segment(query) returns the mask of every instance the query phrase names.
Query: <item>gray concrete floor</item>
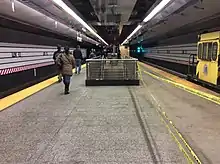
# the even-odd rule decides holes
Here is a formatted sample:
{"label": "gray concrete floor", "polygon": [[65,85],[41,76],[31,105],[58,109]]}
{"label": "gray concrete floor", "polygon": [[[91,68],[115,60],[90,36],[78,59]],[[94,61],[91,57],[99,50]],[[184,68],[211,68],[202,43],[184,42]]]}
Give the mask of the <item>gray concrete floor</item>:
{"label": "gray concrete floor", "polygon": [[[220,163],[220,158],[219,154],[220,150],[220,106],[214,103],[200,97],[196,96],[165,82],[160,81],[153,78],[143,73],[143,78],[147,85],[146,92],[149,91],[156,99],[159,103],[162,108],[167,114],[174,123],[179,130],[198,155],[203,162],[203,163],[214,164]],[[146,71],[150,71],[149,70],[145,68]]]}
{"label": "gray concrete floor", "polygon": [[120,163],[125,164],[129,163],[148,164],[182,164],[187,163],[165,127],[161,122],[160,119],[151,103],[145,96],[145,91],[143,86],[133,87],[118,86],[106,87],[84,87],[84,74],[73,76],[70,95],[63,95],[63,84],[56,84],[48,88],[1,112],[0,115],[0,164],[55,164],[59,163],[68,164],[81,163],[90,164]]}

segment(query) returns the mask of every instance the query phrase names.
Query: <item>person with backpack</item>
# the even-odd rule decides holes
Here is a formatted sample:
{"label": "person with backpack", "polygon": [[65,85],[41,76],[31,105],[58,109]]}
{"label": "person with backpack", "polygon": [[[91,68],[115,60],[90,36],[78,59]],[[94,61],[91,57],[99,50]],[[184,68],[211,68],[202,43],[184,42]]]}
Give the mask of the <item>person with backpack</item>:
{"label": "person with backpack", "polygon": [[76,73],[80,74],[81,68],[81,63],[83,59],[81,49],[80,51],[80,47],[78,44],[76,48],[73,52],[73,55],[75,59],[75,74],[78,74]]}
{"label": "person with backpack", "polygon": [[74,67],[75,62],[73,61],[75,61],[73,56],[71,55],[69,51],[69,47],[67,45],[64,49],[64,53],[59,56],[57,60],[57,64],[59,67],[61,71],[63,78],[63,82],[65,86],[64,93],[65,94],[69,94],[69,88],[72,74],[73,74],[72,70]]}
{"label": "person with backpack", "polygon": [[[61,46],[59,45],[57,45],[57,51],[55,51],[53,55],[53,59],[56,65],[58,64],[56,62],[58,58],[61,53]],[[62,82],[62,78],[61,71],[58,67],[57,69],[58,81],[58,82]]]}

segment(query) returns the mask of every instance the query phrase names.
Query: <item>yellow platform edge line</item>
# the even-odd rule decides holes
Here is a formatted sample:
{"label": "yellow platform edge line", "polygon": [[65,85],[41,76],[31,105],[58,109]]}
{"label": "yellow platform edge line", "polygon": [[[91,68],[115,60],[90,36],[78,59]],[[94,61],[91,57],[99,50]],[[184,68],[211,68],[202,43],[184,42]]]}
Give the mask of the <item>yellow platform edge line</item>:
{"label": "yellow platform edge line", "polygon": [[[197,162],[195,163],[202,164],[201,160],[199,158],[196,154],[192,149],[190,145],[189,145],[181,134],[177,129],[173,122],[173,121],[170,120],[165,112],[163,112],[159,104],[157,104],[156,112],[157,112],[162,122],[165,126],[170,134],[172,138],[177,145],[179,149],[183,154],[189,164],[195,164],[194,159]],[[142,74],[142,69],[141,71],[140,67],[138,63],[138,71],[140,78],[140,79],[146,89],[147,86],[146,83],[144,81]],[[183,146],[175,135],[172,131],[170,127],[170,126],[174,128],[175,132],[180,139],[184,144],[187,149],[189,150],[190,154],[190,155],[187,152],[184,148]],[[193,156],[194,160],[193,160],[190,156],[191,155]]]}
{"label": "yellow platform edge line", "polygon": [[174,82],[173,81],[162,78],[155,75],[146,71],[143,71],[144,73],[149,75],[155,78],[166,82],[172,84],[177,87],[186,91],[197,96],[201,97],[205,99],[213,102],[219,105],[220,105],[220,98],[218,97],[204,92],[191,88],[178,83]]}
{"label": "yellow platform edge line", "polygon": [[[50,78],[39,83],[24,89],[8,96],[1,99],[0,100],[0,111],[1,111],[19,102],[36,93],[54,84],[58,81],[57,76],[53,76],[55,77]],[[82,64],[82,68],[84,68],[86,67],[85,63],[83,66]],[[75,68],[72,70],[75,71]]]}
{"label": "yellow platform edge line", "polygon": [[196,95],[205,99],[213,102],[219,105],[220,105],[220,97],[204,92],[199,90],[188,87],[184,85],[171,80],[166,79],[158,76],[146,71],[143,71],[144,73],[149,75],[154,78],[161,80],[174,85],[175,86],[188,92],[192,94]]}

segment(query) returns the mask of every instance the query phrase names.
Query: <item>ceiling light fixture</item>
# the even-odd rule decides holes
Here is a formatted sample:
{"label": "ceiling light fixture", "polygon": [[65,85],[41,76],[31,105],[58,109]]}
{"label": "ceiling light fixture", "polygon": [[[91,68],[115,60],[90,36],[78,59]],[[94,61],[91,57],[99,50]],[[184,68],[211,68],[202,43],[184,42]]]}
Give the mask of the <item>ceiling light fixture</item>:
{"label": "ceiling light fixture", "polygon": [[[145,23],[149,21],[164,8],[171,0],[163,0],[149,13],[151,14],[148,14],[142,22],[143,23]],[[136,32],[142,28],[142,25],[138,25],[134,31],[123,41],[122,45],[126,43]]]}
{"label": "ceiling light fixture", "polygon": [[82,31],[86,32],[86,29],[84,28],[82,28]]}
{"label": "ceiling light fixture", "polygon": [[58,22],[56,20],[55,22],[55,28],[59,27],[58,26]]}
{"label": "ceiling light fixture", "polygon": [[126,43],[138,30],[142,28],[142,25],[138,25],[134,30],[125,40],[122,44],[122,45]]}
{"label": "ceiling light fixture", "polygon": [[171,0],[162,0],[151,12],[150,14],[146,16],[146,18],[142,21],[146,23],[147,22],[152,19],[155,15],[161,11]]}
{"label": "ceiling light fixture", "polygon": [[109,44],[103,40],[88,24],[84,21],[71,9],[61,0],[52,0],[52,1],[62,8],[64,10],[74,18],[88,30],[94,35],[98,38],[104,43],[107,45]]}
{"label": "ceiling light fixture", "polygon": [[11,0],[12,10],[14,13],[15,11],[15,4],[14,0]]}

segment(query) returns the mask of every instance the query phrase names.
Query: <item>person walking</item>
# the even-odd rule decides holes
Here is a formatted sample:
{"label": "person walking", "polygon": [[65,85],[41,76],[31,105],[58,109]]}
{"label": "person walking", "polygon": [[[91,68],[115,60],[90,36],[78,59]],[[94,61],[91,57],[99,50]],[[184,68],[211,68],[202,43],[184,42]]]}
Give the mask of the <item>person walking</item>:
{"label": "person walking", "polygon": [[63,82],[65,86],[64,93],[65,94],[69,94],[69,89],[72,73],[73,75],[72,70],[74,67],[75,62],[74,61],[74,57],[70,54],[69,49],[69,48],[67,45],[64,49],[64,53],[59,56],[57,60],[57,64],[61,70],[63,78]]}
{"label": "person walking", "polygon": [[82,58],[82,53],[80,49],[80,47],[78,44],[75,50],[74,49],[73,55],[75,59],[75,74],[78,74],[76,73],[80,74],[81,68],[81,64],[83,57]]}
{"label": "person walking", "polygon": [[[57,51],[55,51],[53,55],[53,59],[56,65],[58,64],[56,62],[58,58],[61,53],[61,46],[59,45],[57,45]],[[58,67],[57,70],[58,82],[62,82],[62,76],[61,71]]]}

